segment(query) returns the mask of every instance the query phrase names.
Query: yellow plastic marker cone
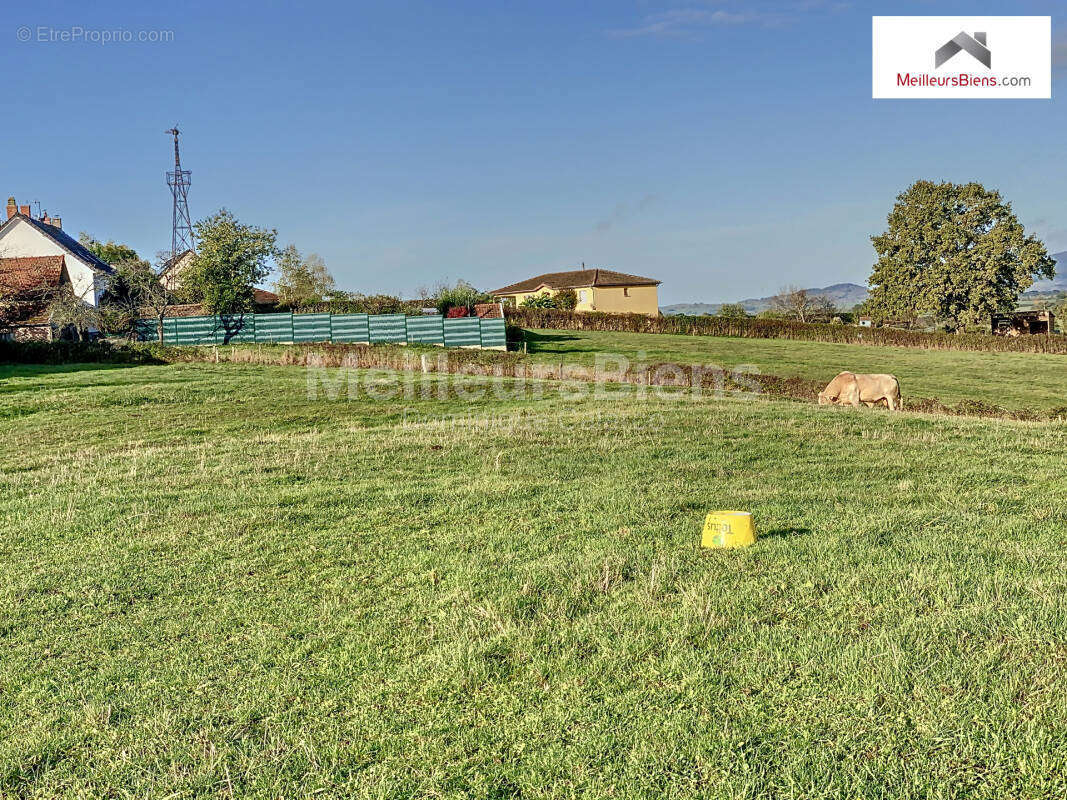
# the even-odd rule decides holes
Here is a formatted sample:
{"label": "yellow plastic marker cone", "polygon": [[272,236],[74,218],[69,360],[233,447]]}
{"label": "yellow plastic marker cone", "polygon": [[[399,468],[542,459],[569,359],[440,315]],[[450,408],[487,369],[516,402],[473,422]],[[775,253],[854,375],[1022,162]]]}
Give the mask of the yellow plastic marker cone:
{"label": "yellow plastic marker cone", "polygon": [[731,548],[747,546],[755,543],[756,539],[755,531],[751,513],[743,511],[729,511],[714,511],[707,515],[703,531],[701,543],[703,547],[718,548]]}

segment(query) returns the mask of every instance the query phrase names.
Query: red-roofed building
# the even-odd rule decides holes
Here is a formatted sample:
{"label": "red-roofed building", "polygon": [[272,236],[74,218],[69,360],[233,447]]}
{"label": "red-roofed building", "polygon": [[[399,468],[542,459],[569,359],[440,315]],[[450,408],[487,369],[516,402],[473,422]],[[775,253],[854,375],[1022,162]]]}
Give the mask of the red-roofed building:
{"label": "red-roofed building", "polygon": [[48,318],[48,305],[51,298],[60,287],[70,282],[65,265],[65,255],[32,257],[0,258],[0,300],[3,304],[4,325],[9,329],[8,335],[20,339],[51,339],[52,333]]}
{"label": "red-roofed building", "polygon": [[63,285],[69,285],[75,296],[88,305],[98,306],[115,270],[63,230],[61,220],[46,213],[35,218],[29,206],[18,206],[13,198],[9,198],[6,207],[6,218],[0,226],[0,295],[10,307],[4,316],[10,318],[7,328],[16,328],[16,338],[51,338],[47,317],[47,307],[54,291]]}
{"label": "red-roofed building", "polygon": [[531,296],[552,295],[563,289],[573,289],[577,296],[576,311],[598,311],[620,313],[639,313],[654,316],[658,315],[658,286],[661,282],[655,279],[623,273],[608,269],[585,269],[584,264],[582,269],[543,274],[490,292],[495,298],[518,305]]}

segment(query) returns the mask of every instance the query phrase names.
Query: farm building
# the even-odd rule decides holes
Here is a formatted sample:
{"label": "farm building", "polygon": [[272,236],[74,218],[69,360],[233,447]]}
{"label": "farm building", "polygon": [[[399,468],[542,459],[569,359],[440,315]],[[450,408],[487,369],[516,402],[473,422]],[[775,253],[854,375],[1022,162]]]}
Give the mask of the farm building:
{"label": "farm building", "polygon": [[554,295],[562,289],[573,289],[578,296],[576,311],[598,311],[618,313],[638,313],[654,316],[659,315],[658,294],[659,280],[605,269],[582,269],[543,274],[490,292],[495,298],[518,305],[531,296]]}
{"label": "farm building", "polygon": [[1012,336],[1027,335],[1049,335],[1055,330],[1055,315],[1049,310],[1041,311],[1021,311],[1004,314],[993,315],[991,319],[991,330],[994,335]]}

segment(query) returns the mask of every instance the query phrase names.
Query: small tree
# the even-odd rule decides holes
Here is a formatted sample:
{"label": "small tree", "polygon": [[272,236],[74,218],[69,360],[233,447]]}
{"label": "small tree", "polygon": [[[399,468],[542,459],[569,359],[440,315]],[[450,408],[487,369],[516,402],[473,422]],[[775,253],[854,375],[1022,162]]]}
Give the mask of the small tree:
{"label": "small tree", "polygon": [[274,289],[283,303],[297,309],[321,303],[335,292],[335,283],[322,258],[315,253],[304,258],[293,245],[288,245],[278,256],[276,264],[279,274]]}
{"label": "small tree", "polygon": [[1054,278],[1056,264],[1037,237],[1027,234],[1009,205],[998,192],[988,190],[978,183],[959,184],[918,181],[897,197],[885,232],[872,238],[878,259],[870,278],[871,294],[867,305],[873,315],[911,320],[924,313],[934,314],[954,329],[987,321],[990,313],[1015,308],[1020,293],[1030,287],[1036,278]]}
{"label": "small tree", "polygon": [[240,223],[230,211],[223,209],[214,215],[194,225],[198,249],[183,285],[191,298],[202,303],[207,311],[227,317],[234,316],[240,319],[254,308],[254,286],[264,280],[269,273],[268,260],[277,255],[277,230],[259,228]]}
{"label": "small tree", "polygon": [[826,298],[818,295],[812,295],[808,290],[799,288],[795,286],[786,286],[772,300],[772,308],[786,319],[794,319],[803,323],[809,322],[818,317],[827,317],[833,314],[834,308],[833,304]]}
{"label": "small tree", "polygon": [[168,307],[171,303],[171,296],[162,284],[157,273],[146,260],[135,259],[115,264],[116,271],[104,295],[101,309],[107,331],[125,334],[132,339],[136,323],[147,311],[156,319],[158,340],[163,343],[163,321]]}
{"label": "small tree", "polygon": [[433,302],[440,314],[447,314],[452,307],[461,307],[471,310],[476,303],[491,302],[491,296],[480,291],[466,281],[460,280],[453,285],[440,284],[435,288]]}
{"label": "small tree", "polygon": [[66,284],[53,291],[48,307],[49,323],[59,329],[61,333],[65,330],[71,331],[76,342],[85,340],[92,329],[100,330],[104,328],[104,319],[97,307],[86,302],[75,294],[70,284]]}
{"label": "small tree", "polygon": [[572,311],[576,308],[578,302],[578,296],[576,290],[567,288],[557,291],[554,297],[557,309]]}
{"label": "small tree", "polygon": [[720,308],[718,314],[719,317],[734,319],[746,318],[749,316],[743,305],[739,303],[733,304],[723,304]]}

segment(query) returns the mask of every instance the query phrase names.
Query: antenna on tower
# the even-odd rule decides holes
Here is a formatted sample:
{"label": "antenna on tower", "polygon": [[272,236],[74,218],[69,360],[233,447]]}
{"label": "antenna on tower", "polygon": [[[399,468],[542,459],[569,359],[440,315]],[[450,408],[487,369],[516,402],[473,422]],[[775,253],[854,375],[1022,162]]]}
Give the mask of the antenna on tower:
{"label": "antenna on tower", "polygon": [[193,248],[194,240],[187,199],[188,189],[191,184],[191,172],[181,168],[179,148],[179,130],[176,124],[172,129],[167,130],[166,134],[173,135],[175,165],[174,170],[166,173],[167,183],[171,190],[173,199],[172,222],[172,235],[171,258],[175,258],[180,254]]}

